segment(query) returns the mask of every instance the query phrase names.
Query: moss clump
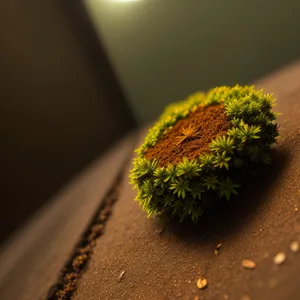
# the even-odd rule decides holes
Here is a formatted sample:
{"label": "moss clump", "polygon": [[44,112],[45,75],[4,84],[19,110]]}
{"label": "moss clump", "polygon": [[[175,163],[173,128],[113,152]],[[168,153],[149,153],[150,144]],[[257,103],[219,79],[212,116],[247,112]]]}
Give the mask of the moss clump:
{"label": "moss clump", "polygon": [[[138,191],[136,199],[149,216],[155,214],[160,217],[176,217],[182,220],[189,219],[196,223],[205,210],[209,209],[223,199],[229,200],[232,195],[236,195],[238,190],[249,178],[252,169],[270,162],[269,149],[276,141],[278,134],[278,128],[275,122],[276,115],[272,110],[275,100],[272,94],[264,94],[262,90],[255,90],[253,86],[237,86],[231,87],[224,86],[215,88],[206,93],[197,93],[178,103],[169,105],[156,123],[149,131],[144,142],[136,151],[139,155],[134,160],[130,176],[131,182]],[[176,162],[169,160],[167,164],[161,157],[168,151],[167,156],[172,158],[171,154],[176,155]],[[212,124],[211,120],[218,120],[221,111],[224,115],[222,124]],[[189,125],[181,129],[181,133],[176,136],[181,124]],[[220,134],[211,133],[220,127]],[[197,151],[197,145],[201,145],[201,152]],[[186,156],[179,155],[187,152]],[[210,119],[206,119],[209,114]],[[205,120],[205,124],[200,123]],[[202,131],[206,135],[201,135]]]}

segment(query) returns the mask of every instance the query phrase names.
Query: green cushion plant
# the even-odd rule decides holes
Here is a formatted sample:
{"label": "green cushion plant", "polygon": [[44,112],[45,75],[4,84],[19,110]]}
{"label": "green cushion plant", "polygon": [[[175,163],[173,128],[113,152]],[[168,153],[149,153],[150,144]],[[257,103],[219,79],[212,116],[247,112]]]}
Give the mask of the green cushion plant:
{"label": "green cushion plant", "polygon": [[[144,142],[136,151],[138,155],[134,160],[130,176],[131,182],[138,191],[136,199],[149,216],[153,214],[165,218],[175,217],[181,220],[189,219],[196,223],[203,213],[224,199],[229,200],[232,195],[236,195],[239,188],[249,180],[251,170],[270,162],[269,150],[276,141],[278,134],[278,127],[275,122],[276,115],[272,110],[275,100],[272,94],[266,94],[261,90],[255,90],[253,86],[237,86],[231,87],[223,86],[215,88],[205,93],[200,92],[192,95],[185,100],[168,106],[159,119],[149,131]],[[210,140],[205,132],[210,132],[210,122],[201,125],[201,120],[196,119],[199,114],[205,119],[209,115],[212,121],[219,117],[213,113],[223,114],[223,121],[214,126],[214,130],[221,128]],[[161,155],[165,150],[174,155],[173,161],[169,154],[165,155],[167,160],[163,160]],[[179,126],[183,121],[186,126],[180,129],[180,134],[176,135],[175,128]],[[194,143],[202,143],[203,149],[199,152]],[[182,152],[188,149],[193,154],[185,156]],[[166,147],[162,143],[166,140],[170,143]],[[209,141],[204,142],[205,137]]]}

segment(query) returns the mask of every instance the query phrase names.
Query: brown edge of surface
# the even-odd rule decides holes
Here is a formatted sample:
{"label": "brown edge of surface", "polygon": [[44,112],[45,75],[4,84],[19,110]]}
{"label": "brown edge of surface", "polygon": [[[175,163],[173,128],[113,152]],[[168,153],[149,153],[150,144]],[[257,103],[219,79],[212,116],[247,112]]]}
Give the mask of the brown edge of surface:
{"label": "brown edge of surface", "polygon": [[104,197],[104,200],[96,211],[85,231],[80,238],[73,250],[71,256],[67,261],[61,271],[56,282],[50,288],[46,297],[47,300],[53,300],[57,299],[62,300],[71,299],[71,298],[77,287],[78,282],[85,270],[93,252],[93,248],[95,247],[97,239],[104,234],[105,226],[112,212],[112,207],[119,197],[121,183],[124,178],[124,171],[128,163],[132,156],[130,155],[125,161],[122,166],[119,173],[108,191]]}

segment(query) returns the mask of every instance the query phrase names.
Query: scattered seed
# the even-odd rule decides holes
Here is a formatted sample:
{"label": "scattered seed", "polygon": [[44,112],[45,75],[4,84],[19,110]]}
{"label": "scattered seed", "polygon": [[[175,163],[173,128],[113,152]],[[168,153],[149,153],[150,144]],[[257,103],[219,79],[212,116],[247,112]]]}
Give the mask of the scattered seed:
{"label": "scattered seed", "polygon": [[295,252],[295,253],[299,251],[299,243],[297,241],[293,241],[290,246],[290,250],[293,252]]}
{"label": "scattered seed", "polygon": [[118,278],[119,283],[123,278],[125,273],[124,269],[120,274]]}
{"label": "scattered seed", "polygon": [[281,252],[279,252],[274,258],[274,262],[275,264],[280,265],[286,260],[286,256],[285,253]]}
{"label": "scattered seed", "polygon": [[215,251],[214,249],[214,254],[217,256],[219,253],[219,251],[222,245],[222,243],[219,243],[216,247]]}
{"label": "scattered seed", "polygon": [[256,266],[255,262],[251,260],[245,259],[243,259],[242,264],[243,267],[247,269],[254,269]]}
{"label": "scattered seed", "polygon": [[298,210],[298,207],[295,207],[295,212],[299,211]]}
{"label": "scattered seed", "polygon": [[197,287],[200,289],[203,289],[207,287],[208,283],[206,279],[204,278],[202,279],[198,279],[197,283]]}

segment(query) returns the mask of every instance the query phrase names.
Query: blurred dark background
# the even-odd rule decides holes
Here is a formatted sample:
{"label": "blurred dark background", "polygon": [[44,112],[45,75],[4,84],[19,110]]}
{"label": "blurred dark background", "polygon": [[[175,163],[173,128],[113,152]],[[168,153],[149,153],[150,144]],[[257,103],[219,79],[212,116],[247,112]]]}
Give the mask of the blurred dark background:
{"label": "blurred dark background", "polygon": [[0,49],[1,107],[1,146],[0,150],[1,180],[0,240],[4,239],[11,231],[15,229],[75,174],[85,167],[117,139],[121,138],[126,132],[134,127],[134,119],[125,102],[123,94],[116,81],[100,42],[96,37],[79,1],[39,0],[14,0],[0,2],[0,29],[1,45]]}
{"label": "blurred dark background", "polygon": [[2,143],[0,152],[1,174],[1,213],[0,242],[20,225],[67,182],[128,131],[155,118],[167,103],[181,99],[199,89],[205,89],[222,84],[248,83],[300,57],[299,31],[300,27],[300,2],[292,0],[276,1],[171,0],[28,0],[12,0],[0,2],[0,26],[1,132]]}
{"label": "blurred dark background", "polygon": [[97,31],[103,42],[133,111],[137,119],[141,122],[152,120],[163,108],[169,102],[183,98],[199,89],[206,89],[223,84],[248,83],[300,57],[300,41],[299,37],[300,23],[300,1],[292,0],[185,0],[84,0],[86,6]]}

